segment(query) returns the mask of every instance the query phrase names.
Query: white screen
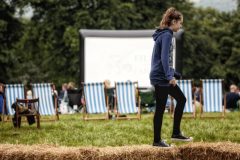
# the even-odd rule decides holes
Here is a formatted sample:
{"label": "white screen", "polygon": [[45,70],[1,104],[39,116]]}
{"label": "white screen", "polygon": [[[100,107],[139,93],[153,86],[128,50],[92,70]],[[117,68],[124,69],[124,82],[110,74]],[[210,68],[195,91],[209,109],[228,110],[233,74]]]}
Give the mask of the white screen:
{"label": "white screen", "polygon": [[114,82],[121,81],[128,81],[126,80],[134,81],[138,81],[139,87],[150,87],[150,82],[149,77],[151,61],[152,52],[154,43],[152,37],[148,37],[140,38],[142,37],[132,38],[124,38],[102,37],[85,37],[85,60],[84,58],[85,64],[85,82],[102,82],[107,79],[111,81],[111,85],[113,86]]}

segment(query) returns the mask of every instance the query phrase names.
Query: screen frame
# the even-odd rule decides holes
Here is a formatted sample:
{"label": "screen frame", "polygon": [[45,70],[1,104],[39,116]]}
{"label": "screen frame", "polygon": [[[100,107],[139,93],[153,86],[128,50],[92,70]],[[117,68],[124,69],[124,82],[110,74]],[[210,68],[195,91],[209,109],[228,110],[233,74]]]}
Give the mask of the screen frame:
{"label": "screen frame", "polygon": [[[146,37],[147,38],[151,37],[155,30],[108,30],[104,30],[86,29],[81,29],[79,30],[80,46],[80,51],[79,58],[80,66],[79,64],[80,70],[80,84],[84,82],[85,82],[85,38],[90,37],[100,37],[119,38],[138,38],[136,37],[142,38]],[[175,70],[179,72],[181,72],[182,68],[182,56],[183,39],[182,41],[183,37],[184,30],[182,28],[181,30],[175,33],[174,34],[176,46],[175,60],[174,65],[175,63]]]}

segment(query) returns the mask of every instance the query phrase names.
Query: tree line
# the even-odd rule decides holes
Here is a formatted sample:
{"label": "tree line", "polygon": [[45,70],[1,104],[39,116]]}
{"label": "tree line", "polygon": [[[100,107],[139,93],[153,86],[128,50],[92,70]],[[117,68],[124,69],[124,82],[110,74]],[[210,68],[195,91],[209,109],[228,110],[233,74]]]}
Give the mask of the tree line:
{"label": "tree line", "polygon": [[[169,1],[159,0],[66,0],[2,0],[0,3],[0,66],[0,82],[5,83],[11,83],[52,82],[59,86],[63,83],[71,81],[79,83],[79,29],[110,29],[114,30],[153,29],[158,26],[164,12],[168,7],[173,6],[182,12],[184,16],[184,28],[185,32],[184,36],[183,69],[182,73],[184,78],[202,79],[205,78],[224,78],[226,86],[232,83],[240,84],[240,14],[239,10],[227,13],[211,9],[195,8],[192,3],[186,0],[173,0]],[[24,18],[23,16],[28,6],[33,9],[33,14],[30,19]]]}

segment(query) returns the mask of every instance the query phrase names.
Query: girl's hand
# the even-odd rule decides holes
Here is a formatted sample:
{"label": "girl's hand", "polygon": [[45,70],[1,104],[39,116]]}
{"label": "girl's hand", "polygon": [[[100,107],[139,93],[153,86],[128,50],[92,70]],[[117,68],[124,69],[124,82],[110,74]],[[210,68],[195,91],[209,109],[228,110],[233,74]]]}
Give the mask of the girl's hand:
{"label": "girl's hand", "polygon": [[169,83],[171,85],[175,86],[176,84],[176,79],[174,78],[170,80]]}

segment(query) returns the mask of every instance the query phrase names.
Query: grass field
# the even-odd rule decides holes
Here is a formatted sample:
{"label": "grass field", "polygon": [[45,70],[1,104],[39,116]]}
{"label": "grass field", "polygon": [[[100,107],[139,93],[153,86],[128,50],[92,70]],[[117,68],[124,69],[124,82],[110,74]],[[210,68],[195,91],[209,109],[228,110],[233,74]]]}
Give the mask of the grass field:
{"label": "grass field", "polygon": [[[122,146],[129,145],[152,144],[153,138],[153,128],[152,126],[153,114],[142,114],[142,118],[140,121],[136,120],[122,120],[88,121],[82,121],[82,114],[76,114],[72,115],[60,115],[60,120],[55,122],[41,122],[41,128],[37,129],[35,124],[32,126],[28,126],[27,122],[23,122],[20,129],[14,129],[11,122],[0,123],[0,144],[50,144],[64,146],[96,146],[100,147],[107,146]],[[240,143],[240,112],[234,112],[232,113],[227,113],[225,119],[216,118],[212,119],[206,118],[202,119],[198,118],[194,119],[182,119],[182,131],[187,135],[194,137],[194,142],[223,142],[228,141]],[[172,126],[173,120],[167,112],[164,117],[162,132],[162,137],[171,143],[170,138],[172,130]],[[216,115],[214,112],[210,115]],[[181,143],[177,143],[176,145],[181,145]]]}

